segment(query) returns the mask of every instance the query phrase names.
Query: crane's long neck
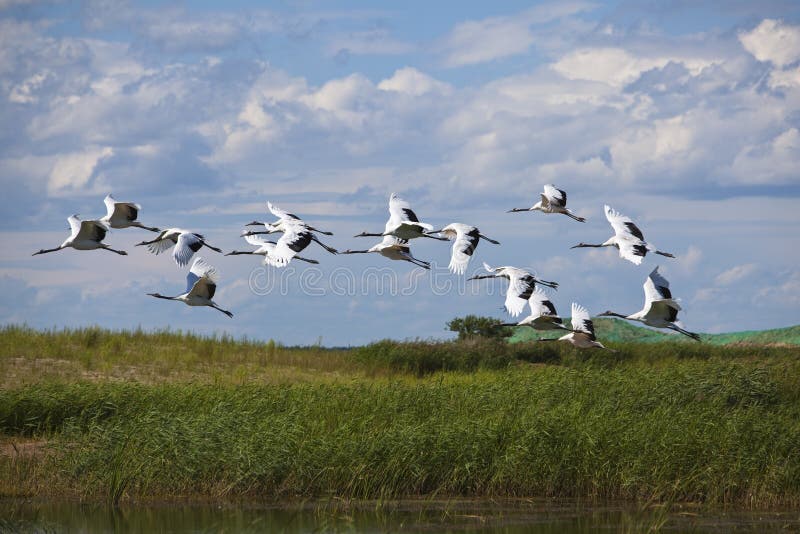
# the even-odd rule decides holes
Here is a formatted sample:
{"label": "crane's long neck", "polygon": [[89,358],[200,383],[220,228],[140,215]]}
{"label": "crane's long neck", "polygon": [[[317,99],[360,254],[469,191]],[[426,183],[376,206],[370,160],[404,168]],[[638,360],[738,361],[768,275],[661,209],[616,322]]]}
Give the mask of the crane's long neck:
{"label": "crane's long neck", "polygon": [[64,246],[66,245],[62,245],[60,246],[55,248],[47,249],[42,249],[32,254],[33,256],[57,251],[61,250],[66,247]]}
{"label": "crane's long neck", "polygon": [[148,295],[154,297],[162,299],[171,300],[180,300],[178,296],[168,296],[162,295],[159,293],[148,293]]}
{"label": "crane's long neck", "polygon": [[608,316],[620,318],[624,319],[628,319],[631,317],[615,312],[611,311],[607,311],[605,312],[597,315],[600,316]]}
{"label": "crane's long neck", "polygon": [[257,253],[254,251],[232,251],[224,255],[227,255],[225,256],[234,255],[252,255]]}
{"label": "crane's long neck", "polygon": [[612,243],[604,242],[606,243],[598,244],[594,244],[580,243],[571,247],[572,248],[598,248],[602,247],[613,246],[613,244]]}
{"label": "crane's long neck", "polygon": [[355,237],[382,237],[385,235],[382,233],[373,233],[363,232],[354,236]]}
{"label": "crane's long neck", "polygon": [[359,254],[372,252],[369,250],[349,250],[349,249],[342,252],[340,253],[343,254]]}

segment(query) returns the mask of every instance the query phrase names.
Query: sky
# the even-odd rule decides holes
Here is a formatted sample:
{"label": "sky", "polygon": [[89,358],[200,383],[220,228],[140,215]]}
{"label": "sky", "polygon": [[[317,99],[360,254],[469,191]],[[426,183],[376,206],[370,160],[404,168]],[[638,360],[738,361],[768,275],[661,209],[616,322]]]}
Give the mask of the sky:
{"label": "sky", "polygon": [[[480,242],[466,275],[477,274],[483,264],[520,266],[561,285],[550,297],[563,316],[578,301],[595,314],[608,310],[632,314],[643,306],[642,282],[657,264],[681,303],[684,328],[711,333],[783,327],[800,323],[800,4],[794,1],[430,2],[375,3],[355,0],[194,2],[126,1],[39,2],[0,0],[0,323],[46,328],[98,326],[117,329],[169,329],[299,344],[354,345],[380,339],[447,338],[446,321],[471,313],[510,320],[502,309],[504,281],[468,281],[447,271],[451,244],[421,238],[412,242],[412,254],[433,264],[431,272],[373,254],[333,256],[314,244],[302,255],[319,260],[318,266],[295,262],[280,270],[262,266],[257,257],[200,252],[221,273],[215,301],[235,316],[148,297],[146,293],[178,294],[184,290],[187,269],[134,245],[152,234],[135,228],[111,231],[105,242],[130,254],[70,250],[32,257],[33,251],[58,246],[69,234],[66,217],[97,218],[105,214],[104,195],[141,203],[140,221],[149,226],[190,228],[224,251],[249,249],[239,235],[247,221],[267,219],[267,200],[336,235],[322,239],[338,249],[368,248],[378,240],[351,236],[384,228],[389,194],[397,191],[429,224],[467,223],[503,244]],[[648,241],[677,258],[648,255],[640,267],[620,259],[614,249],[569,249],[578,242],[601,243],[613,234],[603,214],[604,203],[635,219]],[[569,192],[569,207],[588,222],[535,212],[506,213],[507,209],[532,205],[547,182]]]}

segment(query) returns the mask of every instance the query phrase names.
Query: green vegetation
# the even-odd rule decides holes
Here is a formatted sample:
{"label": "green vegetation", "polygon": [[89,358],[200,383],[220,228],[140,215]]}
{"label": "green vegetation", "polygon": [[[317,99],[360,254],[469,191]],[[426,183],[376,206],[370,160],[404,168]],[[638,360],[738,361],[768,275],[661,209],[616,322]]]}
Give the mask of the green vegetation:
{"label": "green vegetation", "polygon": [[[660,343],[664,342],[697,343],[687,337],[663,330],[652,329],[619,319],[602,317],[593,319],[598,339],[615,343]],[[775,345],[800,345],[800,325],[785,328],[757,331],[748,331],[720,334],[701,334],[702,342],[715,345],[742,344],[762,345],[766,344]],[[531,341],[542,337],[542,332],[538,332],[529,327],[517,327],[512,329],[514,334],[509,341],[513,343]],[[564,318],[565,323],[569,323],[569,318]]]}
{"label": "green vegetation", "polygon": [[610,344],[620,352],[577,351],[563,344],[508,344],[496,339],[472,339],[454,342],[381,342],[349,350],[297,348],[227,339],[207,339],[175,333],[115,333],[98,330],[43,332],[8,327],[0,333],[0,496],[69,496],[95,500],[210,498],[302,499],[326,496],[362,499],[389,499],[407,496],[548,496],[726,503],[756,507],[800,504],[800,354],[799,348],[746,346],[724,347],[696,343]]}
{"label": "green vegetation", "polygon": [[447,323],[447,329],[458,334],[458,340],[465,340],[477,337],[498,338],[503,338],[510,337],[511,333],[510,329],[500,327],[504,323],[496,318],[468,315],[462,318],[455,318]]}

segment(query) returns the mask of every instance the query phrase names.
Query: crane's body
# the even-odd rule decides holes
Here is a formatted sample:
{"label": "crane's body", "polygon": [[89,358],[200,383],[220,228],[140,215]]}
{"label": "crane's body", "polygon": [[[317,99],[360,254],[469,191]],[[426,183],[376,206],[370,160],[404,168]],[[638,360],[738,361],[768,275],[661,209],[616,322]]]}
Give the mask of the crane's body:
{"label": "crane's body", "polygon": [[[249,251],[233,251],[224,255],[257,255],[264,256],[264,264],[267,265],[271,264],[266,258],[275,257],[275,251],[277,243],[273,241],[267,241],[255,235],[244,235],[245,240],[250,244],[257,247],[255,250]],[[295,256],[295,259],[313,264],[319,264],[317,260],[305,258],[299,256]]]}
{"label": "crane's body", "polygon": [[547,214],[564,214],[577,221],[581,222],[585,222],[585,218],[576,215],[566,207],[567,199],[567,195],[566,191],[558,189],[552,184],[545,184],[543,190],[540,196],[540,200],[529,208],[513,208],[507,212],[540,211]]}
{"label": "crane's body", "polygon": [[399,197],[395,192],[390,195],[389,206],[390,217],[387,222],[383,233],[373,233],[363,232],[354,237],[363,237],[368,236],[377,237],[392,236],[404,241],[408,241],[415,238],[424,237],[440,240],[446,240],[446,238],[442,238],[429,235],[433,230],[433,226],[429,224],[420,222],[416,214],[411,208],[409,203]]}
{"label": "crane's body", "polygon": [[189,306],[206,306],[214,308],[232,318],[233,314],[229,311],[222,309],[213,301],[219,277],[216,269],[207,263],[202,258],[197,257],[193,263],[187,276],[187,287],[184,293],[174,296],[165,296],[158,293],[147,293],[151,296],[162,299],[180,301]]}
{"label": "crane's body", "polygon": [[365,250],[345,250],[342,254],[352,254],[377,253],[391,260],[400,261],[406,261],[426,269],[430,269],[430,263],[416,258],[412,255],[407,241],[403,240],[391,235],[384,235],[381,242]]}
{"label": "crane's body", "polygon": [[180,266],[186,265],[195,253],[205,246],[217,252],[222,253],[221,249],[212,246],[207,243],[203,235],[179,228],[169,228],[161,231],[155,239],[138,243],[137,246],[141,246],[146,245],[150,252],[157,255],[165,251],[174,246],[173,255],[174,261]]}
{"label": "crane's body", "polygon": [[485,263],[483,268],[491,274],[485,275],[476,275],[467,280],[472,280],[496,278],[505,278],[509,280],[509,286],[506,294],[505,307],[509,314],[515,317],[521,314],[537,283],[553,289],[557,289],[558,283],[538,279],[527,271],[513,266],[492,267]]}
{"label": "crane's body", "polygon": [[71,215],[67,220],[70,226],[71,232],[70,236],[58,247],[50,249],[42,249],[32,255],[43,254],[53,252],[67,248],[72,248],[76,250],[91,250],[102,249],[111,251],[121,255],[128,255],[125,251],[114,249],[102,242],[108,231],[108,226],[102,220],[80,220],[78,215]]}
{"label": "crane's body", "polygon": [[480,233],[479,229],[473,226],[460,223],[451,223],[440,230],[429,232],[442,234],[447,239],[454,241],[452,248],[449,270],[459,275],[464,274],[471,258],[481,238],[494,244],[501,244],[497,241],[489,238]]}
{"label": "crane's body", "polygon": [[[331,254],[338,254],[337,250],[321,242],[307,225],[301,221],[297,221],[286,218],[280,220],[274,227],[283,233],[276,243],[273,249],[265,257],[265,263],[277,267],[284,267],[303,250],[313,242],[318,244]],[[243,237],[274,233],[268,229],[267,231],[250,231],[242,234]],[[303,261],[309,261],[304,258]]]}
{"label": "crane's body", "polygon": [[595,248],[604,247],[614,247],[618,249],[620,257],[637,265],[641,264],[643,259],[649,251],[666,257],[675,258],[673,254],[658,250],[651,244],[645,241],[642,232],[630,218],[614,210],[606,204],[604,208],[606,217],[615,232],[613,236],[601,244],[594,244],[580,243],[570,248],[578,248],[591,247]]}
{"label": "crane's body", "polygon": [[571,321],[572,331],[556,339],[540,339],[540,341],[561,341],[569,343],[575,347],[583,349],[590,348],[598,348],[608,350],[615,352],[613,349],[609,349],[596,340],[593,322],[587,309],[579,304],[573,302],[571,310],[572,314]]}
{"label": "crane's body", "polygon": [[527,326],[539,331],[550,330],[570,330],[570,328],[563,324],[563,320],[558,315],[555,307],[545,292],[536,287],[528,300],[531,314],[517,323],[506,323],[501,326]]}
{"label": "crane's body", "polygon": [[105,197],[104,202],[108,213],[100,220],[111,228],[118,229],[122,229],[130,227],[136,227],[148,230],[154,232],[160,232],[159,228],[144,226],[141,222],[137,221],[138,213],[141,209],[141,205],[130,202],[117,202],[110,194]]}
{"label": "crane's body", "polygon": [[267,204],[267,209],[275,216],[279,218],[273,223],[257,221],[253,221],[245,226],[256,226],[263,225],[268,233],[284,232],[288,224],[301,224],[311,231],[326,235],[334,235],[331,232],[319,230],[309,225],[298,216],[282,209],[268,201]]}
{"label": "crane's body", "polygon": [[681,308],[677,301],[673,298],[669,287],[669,283],[658,271],[658,265],[650,274],[643,285],[645,300],[643,309],[630,315],[625,315],[610,311],[599,314],[599,316],[611,316],[639,322],[651,327],[673,330],[700,342],[700,335],[687,331],[677,324],[677,316]]}

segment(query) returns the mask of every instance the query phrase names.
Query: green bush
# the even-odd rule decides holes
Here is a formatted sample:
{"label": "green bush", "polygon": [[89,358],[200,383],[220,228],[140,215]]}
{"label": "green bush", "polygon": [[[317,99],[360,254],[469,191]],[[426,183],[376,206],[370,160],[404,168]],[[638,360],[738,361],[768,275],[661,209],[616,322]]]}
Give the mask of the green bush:
{"label": "green bush", "polygon": [[511,330],[500,326],[504,323],[496,318],[468,315],[462,318],[454,318],[446,324],[447,329],[458,334],[458,340],[465,340],[479,337],[497,339],[501,339],[512,336]]}

